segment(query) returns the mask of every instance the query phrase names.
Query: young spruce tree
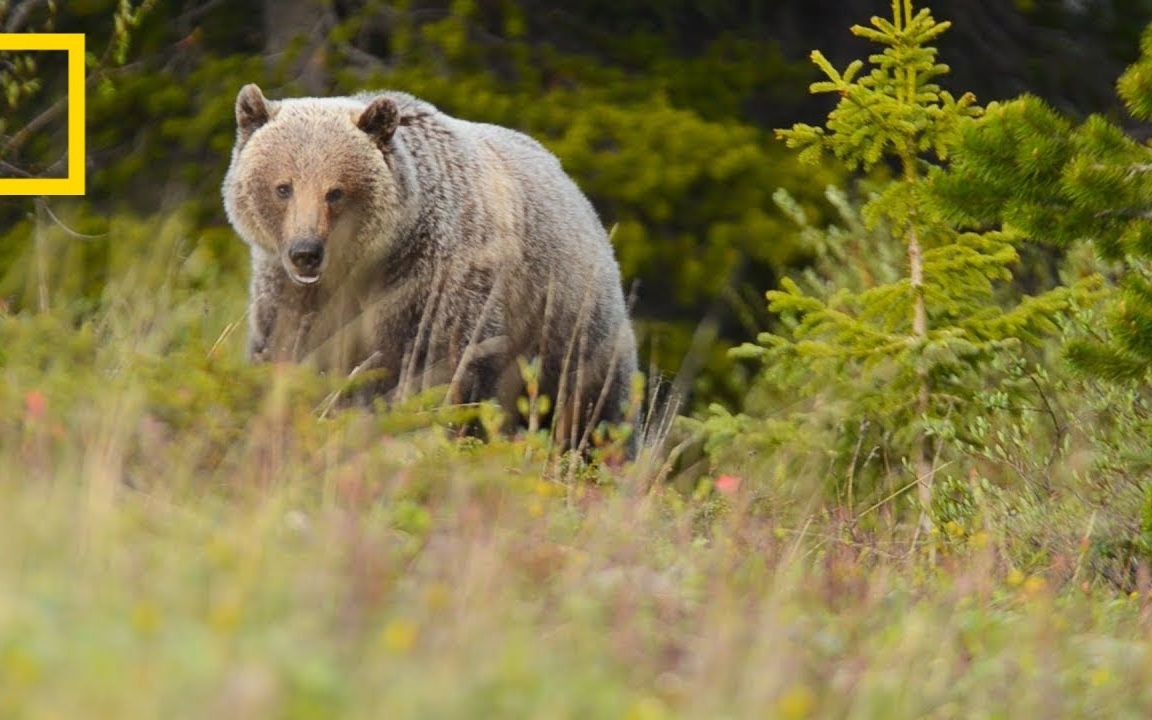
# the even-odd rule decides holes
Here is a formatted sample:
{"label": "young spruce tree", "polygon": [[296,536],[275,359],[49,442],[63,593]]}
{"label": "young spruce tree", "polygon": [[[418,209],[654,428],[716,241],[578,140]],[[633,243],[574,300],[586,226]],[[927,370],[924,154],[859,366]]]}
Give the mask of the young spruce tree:
{"label": "young spruce tree", "polygon": [[853,388],[847,414],[879,425],[915,475],[905,485],[917,487],[923,522],[929,522],[933,479],[947,449],[942,441],[972,408],[973,399],[985,386],[989,363],[1005,354],[1018,354],[1022,343],[1034,343],[1056,328],[1053,321],[1074,298],[1066,287],[1034,297],[1014,297],[1002,288],[1017,260],[1011,231],[975,232],[947,223],[932,192],[932,178],[947,172],[947,163],[963,128],[983,114],[970,93],[957,98],[937,85],[936,80],[948,72],[931,44],[950,24],[935,21],[928,9],[915,10],[912,0],[892,0],[892,19],[872,18],[870,27],[854,26],[851,31],[883,48],[865,62],[855,60],[841,74],[816,50],[810,57],[828,78],[811,86],[812,93],[834,93],[840,97],[823,128],[800,124],[777,134],[805,160],[815,162],[830,153],[854,169],[894,168],[894,178],[863,206],[863,216],[871,228],[885,228],[903,244],[905,264],[893,282],[880,282],[858,291],[843,289],[824,297],[806,294],[795,281],[784,279],[779,290],[767,292],[770,310],[782,317],[784,331],[760,335],[758,344],[739,347],[735,354],[762,358],[766,380],[811,397],[833,386]]}

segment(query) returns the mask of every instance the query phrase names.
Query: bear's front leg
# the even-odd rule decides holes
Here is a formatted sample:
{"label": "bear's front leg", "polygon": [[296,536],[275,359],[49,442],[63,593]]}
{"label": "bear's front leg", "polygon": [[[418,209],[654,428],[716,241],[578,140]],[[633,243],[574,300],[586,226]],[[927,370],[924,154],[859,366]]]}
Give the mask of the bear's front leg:
{"label": "bear's front leg", "polygon": [[275,326],[285,279],[285,274],[275,258],[270,258],[263,252],[254,250],[252,256],[252,270],[249,299],[249,327],[248,356],[250,361],[256,363],[267,362],[273,359],[272,337]]}

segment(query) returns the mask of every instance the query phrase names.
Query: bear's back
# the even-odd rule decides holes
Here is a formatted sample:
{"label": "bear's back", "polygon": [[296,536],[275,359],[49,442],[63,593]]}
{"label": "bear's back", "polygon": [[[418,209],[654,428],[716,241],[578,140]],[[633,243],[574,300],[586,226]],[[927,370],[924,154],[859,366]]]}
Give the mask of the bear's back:
{"label": "bear's back", "polygon": [[607,253],[607,259],[611,259],[611,248],[599,217],[591,203],[563,168],[559,159],[542,144],[525,133],[498,125],[465,121],[453,118],[451,122],[463,133],[483,143],[499,161],[501,171],[516,179],[529,214],[540,221],[545,229],[562,241],[568,238],[579,241],[584,252],[591,250],[595,254]]}

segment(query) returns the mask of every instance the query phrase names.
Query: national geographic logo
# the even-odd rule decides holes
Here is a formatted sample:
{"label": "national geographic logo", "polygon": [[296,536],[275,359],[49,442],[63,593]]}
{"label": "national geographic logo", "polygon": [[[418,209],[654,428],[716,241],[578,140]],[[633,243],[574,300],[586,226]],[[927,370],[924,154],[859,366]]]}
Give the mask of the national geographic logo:
{"label": "national geographic logo", "polygon": [[84,34],[46,33],[0,33],[0,51],[15,52],[61,51],[67,52],[67,167],[66,176],[62,178],[0,178],[0,196],[29,195],[43,196],[50,195],[83,195],[85,191],[85,38]]}

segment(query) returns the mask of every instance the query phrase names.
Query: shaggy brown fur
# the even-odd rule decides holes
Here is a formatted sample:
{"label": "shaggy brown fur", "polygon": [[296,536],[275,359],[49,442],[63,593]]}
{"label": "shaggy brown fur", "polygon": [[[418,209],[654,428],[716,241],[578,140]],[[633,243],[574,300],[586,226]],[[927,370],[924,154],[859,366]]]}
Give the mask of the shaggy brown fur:
{"label": "shaggy brown fur", "polygon": [[453,119],[429,104],[402,93],[267,101],[256,85],[246,85],[236,98],[237,138],[222,192],[230,223],[251,248],[250,355],[256,361],[283,360],[313,364],[321,370],[347,374],[357,368],[377,370],[384,378],[373,390],[393,398],[448,383],[452,402],[497,397],[513,418],[523,386],[518,359],[541,359],[542,391],[557,403],[556,433],[563,440],[579,442],[595,422],[624,420],[631,378],[636,369],[635,343],[611,246],[593,208],[551,153],[527,136],[505,128]]}

